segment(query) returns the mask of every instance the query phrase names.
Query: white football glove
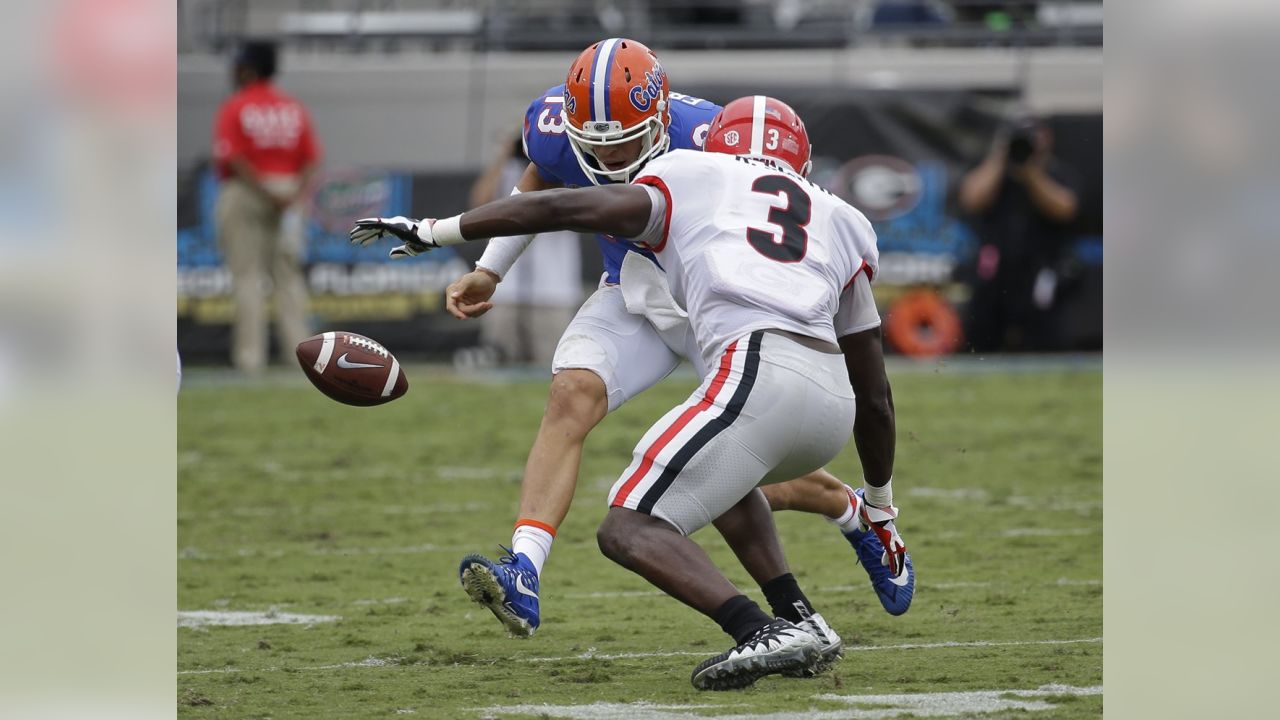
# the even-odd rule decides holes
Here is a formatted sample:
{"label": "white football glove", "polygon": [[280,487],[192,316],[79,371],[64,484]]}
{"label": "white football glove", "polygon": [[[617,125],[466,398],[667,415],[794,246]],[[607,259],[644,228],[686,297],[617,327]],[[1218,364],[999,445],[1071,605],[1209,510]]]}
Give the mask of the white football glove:
{"label": "white football glove", "polygon": [[351,243],[366,246],[388,235],[400,240],[405,244],[393,248],[389,254],[391,260],[416,256],[441,246],[432,238],[431,229],[436,220],[430,219],[415,220],[401,216],[387,218],[364,218],[356,221],[349,235]]}
{"label": "white football glove", "polygon": [[899,513],[895,506],[877,507],[864,502],[860,512],[860,523],[874,532],[885,549],[881,562],[888,567],[896,578],[905,568],[905,557],[907,549],[896,527],[895,522]]}

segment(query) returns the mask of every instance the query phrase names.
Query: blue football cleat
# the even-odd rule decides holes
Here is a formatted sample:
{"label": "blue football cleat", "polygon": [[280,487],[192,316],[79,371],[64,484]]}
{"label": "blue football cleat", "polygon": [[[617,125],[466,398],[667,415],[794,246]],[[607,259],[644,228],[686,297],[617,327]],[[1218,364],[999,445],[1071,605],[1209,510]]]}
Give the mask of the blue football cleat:
{"label": "blue football cleat", "polygon": [[510,549],[503,547],[507,554],[496,563],[483,556],[473,554],[463,558],[459,568],[459,578],[464,589],[472,600],[487,607],[507,629],[511,635],[519,637],[530,637],[540,624],[538,591],[539,587],[539,578],[529,558],[523,554],[513,554]]}
{"label": "blue football cleat", "polygon": [[[869,522],[869,511],[884,513],[866,505],[862,500],[864,492],[862,488],[854,489],[863,522],[859,529],[845,534],[870,578],[872,586],[885,610],[892,615],[901,615],[909,609],[914,594],[915,578],[913,563],[897,531],[893,521]],[[892,556],[885,552],[886,542],[896,550]]]}

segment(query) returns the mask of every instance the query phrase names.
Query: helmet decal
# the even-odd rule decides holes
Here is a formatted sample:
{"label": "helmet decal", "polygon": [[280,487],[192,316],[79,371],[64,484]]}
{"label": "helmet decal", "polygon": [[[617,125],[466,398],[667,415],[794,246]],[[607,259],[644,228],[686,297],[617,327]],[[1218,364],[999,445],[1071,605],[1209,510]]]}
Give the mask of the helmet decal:
{"label": "helmet decal", "polygon": [[659,99],[662,93],[663,81],[667,78],[661,64],[655,61],[652,68],[643,74],[643,83],[631,86],[628,96],[633,106],[642,112],[648,111],[654,101]]}

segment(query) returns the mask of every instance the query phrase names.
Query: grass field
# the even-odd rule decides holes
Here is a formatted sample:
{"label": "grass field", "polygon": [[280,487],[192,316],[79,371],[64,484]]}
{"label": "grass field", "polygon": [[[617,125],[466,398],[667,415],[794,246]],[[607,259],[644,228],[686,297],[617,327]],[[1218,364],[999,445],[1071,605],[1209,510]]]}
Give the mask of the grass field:
{"label": "grass field", "polygon": [[[469,602],[457,583],[456,564],[467,551],[498,555],[497,543],[509,541],[523,463],[545,400],[545,381],[471,382],[423,368],[410,368],[411,390],[405,399],[374,410],[339,406],[294,377],[250,385],[191,375],[179,398],[178,497],[178,713],[187,718],[375,718],[409,714],[437,718],[617,718],[651,720],[698,717],[880,718],[885,717],[1098,717],[1102,711],[1102,378],[1097,369],[976,372],[942,365],[891,372],[898,412],[897,503],[919,578],[912,610],[898,619],[883,613],[840,533],[817,517],[790,512],[775,517],[794,571],[816,606],[846,640],[847,655],[831,673],[812,680],[767,678],[744,692],[708,693],[691,689],[691,667],[732,644],[716,626],[600,556],[593,532],[604,512],[603,499],[644,429],[697,384],[691,377],[671,378],[605,420],[589,440],[573,511],[561,530],[542,579],[543,625],[531,640],[508,639],[488,611]],[[712,530],[694,536],[738,585],[763,600]],[[257,613],[276,625],[203,625],[200,610],[227,621]],[[830,468],[851,483],[860,478],[852,445]]]}

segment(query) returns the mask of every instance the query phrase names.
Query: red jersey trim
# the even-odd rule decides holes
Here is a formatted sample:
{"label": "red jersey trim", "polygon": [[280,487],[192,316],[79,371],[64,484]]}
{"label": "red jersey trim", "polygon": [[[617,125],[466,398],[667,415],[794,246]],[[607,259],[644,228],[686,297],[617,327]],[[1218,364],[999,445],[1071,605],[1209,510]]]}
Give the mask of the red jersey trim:
{"label": "red jersey trim", "polygon": [[634,181],[637,184],[642,184],[657,188],[663,195],[666,201],[662,239],[658,245],[652,247],[653,252],[658,253],[664,249],[668,239],[671,219],[673,208],[672,196],[668,188],[660,178],[651,175],[641,177]]}
{"label": "red jersey trim", "polygon": [[860,273],[865,271],[869,280],[873,278],[873,271],[868,263],[864,259],[860,266],[845,284],[842,290],[847,290],[852,284],[858,275]]}

